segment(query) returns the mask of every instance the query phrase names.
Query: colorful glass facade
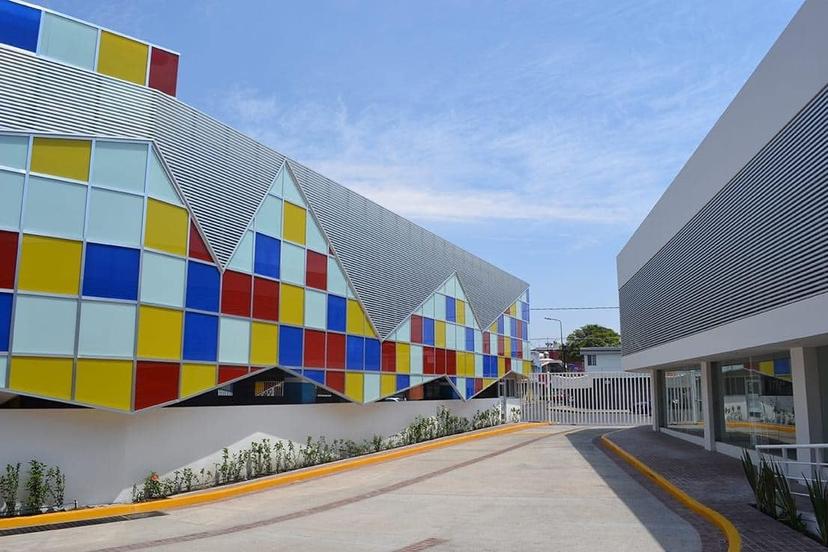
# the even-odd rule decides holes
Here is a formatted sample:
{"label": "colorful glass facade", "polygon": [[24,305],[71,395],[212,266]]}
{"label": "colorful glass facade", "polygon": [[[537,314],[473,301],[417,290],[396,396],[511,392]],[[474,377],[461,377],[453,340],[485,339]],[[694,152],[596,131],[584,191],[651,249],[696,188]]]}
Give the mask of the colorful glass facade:
{"label": "colorful glass facade", "polygon": [[[530,370],[528,338],[528,291],[524,283],[451,245],[451,257],[443,253],[447,243],[430,234],[433,244],[418,254],[446,259],[426,272],[407,271],[411,290],[385,284],[385,278],[350,277],[362,264],[384,268],[395,251],[376,248],[377,236],[361,235],[344,226],[324,228],[317,214],[356,207],[305,193],[293,163],[282,157],[259,194],[244,180],[231,191],[243,202],[257,197],[252,216],[231,214],[232,197],[213,203],[210,189],[191,186],[204,168],[178,150],[170,160],[153,134],[143,139],[44,130],[53,124],[49,119],[35,130],[0,130],[0,391],[128,413],[179,402],[266,369],[279,368],[356,403],[374,401],[444,377],[463,399],[473,397],[509,373],[524,374]],[[0,0],[0,43],[44,57],[45,71],[52,71],[51,58],[80,68],[92,56],[98,71],[140,87],[161,82],[175,86],[175,72],[153,73],[151,58],[170,65],[161,50],[100,29],[79,37],[89,25],[26,5]],[[229,248],[220,224],[239,224],[240,238]],[[473,291],[487,303],[467,294],[467,266],[480,267]],[[492,302],[504,311],[495,321],[478,319],[476,307],[492,315]],[[380,228],[386,212],[373,208],[362,213]],[[347,253],[341,258],[329,237],[334,231]],[[234,153],[211,151],[216,166]],[[399,219],[405,232],[425,232],[409,222]],[[360,296],[371,295],[373,318]],[[514,294],[502,301],[504,282]],[[191,185],[189,197],[176,175]]]}

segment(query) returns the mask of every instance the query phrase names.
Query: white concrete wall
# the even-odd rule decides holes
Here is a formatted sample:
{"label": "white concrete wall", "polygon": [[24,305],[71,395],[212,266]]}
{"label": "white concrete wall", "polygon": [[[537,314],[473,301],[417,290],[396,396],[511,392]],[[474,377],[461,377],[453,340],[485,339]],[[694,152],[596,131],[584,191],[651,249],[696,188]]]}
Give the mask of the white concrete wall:
{"label": "white concrete wall", "polygon": [[[622,357],[620,352],[618,353],[584,353],[584,367],[587,372],[617,372],[622,371]],[[594,366],[588,366],[586,355],[589,354],[595,354],[597,364]]]}
{"label": "white concrete wall", "polygon": [[[332,404],[177,408],[155,409],[141,414],[129,415],[86,409],[0,410],[0,470],[8,463],[26,463],[33,458],[60,467],[67,475],[66,502],[77,499],[80,504],[96,504],[130,500],[132,484],[142,481],[152,470],[162,475],[189,465],[198,471],[203,465],[212,469],[224,447],[235,449],[245,448],[250,442],[265,438],[304,442],[308,436],[316,438],[361,440],[377,434],[388,436],[398,432],[419,415],[431,416],[442,404],[458,415],[470,418],[477,410],[485,410],[500,403],[500,399],[477,399],[468,401],[426,401],[380,402],[363,405],[344,403]],[[21,489],[26,479],[21,476]]]}

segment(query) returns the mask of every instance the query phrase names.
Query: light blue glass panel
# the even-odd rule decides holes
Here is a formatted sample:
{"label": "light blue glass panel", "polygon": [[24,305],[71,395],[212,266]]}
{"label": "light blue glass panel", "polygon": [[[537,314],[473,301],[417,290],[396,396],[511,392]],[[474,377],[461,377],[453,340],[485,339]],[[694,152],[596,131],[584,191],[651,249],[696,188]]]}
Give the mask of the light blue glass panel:
{"label": "light blue glass panel", "polygon": [[376,373],[364,373],[364,390],[363,401],[365,402],[374,401],[378,399],[380,395],[380,374]]}
{"label": "light blue glass panel", "polygon": [[0,227],[15,229],[19,229],[20,221],[20,214],[22,201],[24,181],[24,175],[7,171],[0,171]]}
{"label": "light blue glass panel", "polygon": [[454,326],[455,332],[455,348],[462,351],[465,350],[465,327],[460,325]]}
{"label": "light blue glass panel", "polygon": [[327,298],[326,294],[308,289],[305,289],[305,326],[313,328],[326,329],[327,315]]}
{"label": "light blue glass panel", "polygon": [[287,200],[299,206],[306,207],[305,202],[300,193],[296,184],[289,173],[285,170],[284,174],[283,187],[283,197]]}
{"label": "light blue glass panel", "polygon": [[476,354],[474,358],[475,358],[475,377],[483,377],[483,356],[480,354]]}
{"label": "light blue glass panel", "polygon": [[246,232],[233,256],[228,264],[229,269],[251,274],[253,273],[254,245],[254,232]]}
{"label": "light blue glass panel", "polygon": [[26,170],[28,145],[29,138],[25,136],[16,136],[4,135],[0,137],[0,165],[2,166],[24,170]]}
{"label": "light blue glass panel", "polygon": [[87,225],[87,239],[94,242],[116,244],[137,247],[142,245],[143,197],[100,189],[90,189],[89,221]]}
{"label": "light blue glass panel", "polygon": [[249,358],[250,328],[250,322],[246,320],[236,319],[223,317],[220,319],[219,362],[246,364]]}
{"label": "light blue glass panel", "polygon": [[410,342],[410,336],[411,324],[410,319],[406,319],[399,327],[396,333],[398,341],[407,343]]}
{"label": "light blue glass panel", "polygon": [[149,196],[177,205],[183,206],[183,204],[174,188],[174,187],[160,161],[153,150],[149,163],[149,168],[147,182],[147,192]]}
{"label": "light blue glass panel", "polygon": [[410,374],[423,374],[423,350],[421,346],[417,345],[410,345]]}
{"label": "light blue glass panel", "polygon": [[61,237],[78,239],[82,238],[86,196],[86,185],[74,184],[40,177],[30,176],[25,202],[24,222],[23,227],[25,231],[46,234]]}
{"label": "light blue glass panel", "polygon": [[6,383],[6,378],[8,362],[8,358],[5,356],[0,356],[0,388],[5,387]]}
{"label": "light blue glass panel", "polygon": [[482,332],[479,330],[474,330],[474,345],[475,345],[474,349],[476,353],[482,353],[483,351],[482,342],[483,344],[482,338],[483,340]]}
{"label": "light blue glass panel", "polygon": [[266,196],[264,201],[259,211],[256,216],[255,225],[255,230],[263,234],[276,238],[281,238],[282,216],[282,201],[272,196]]}
{"label": "light blue glass panel", "polygon": [[40,54],[66,63],[92,70],[94,66],[98,31],[94,27],[47,12],[45,12],[43,17],[39,49]]}
{"label": "light blue glass panel", "polygon": [[493,332],[491,333],[490,334],[490,354],[495,355],[497,355],[498,347],[497,348],[498,343],[497,334]]}
{"label": "light blue glass panel", "polygon": [[333,257],[328,257],[328,268],[327,272],[328,282],[328,291],[338,295],[345,296],[349,290],[344,276],[337,263]]}
{"label": "light blue glass panel", "polygon": [[456,296],[456,286],[455,279],[453,276],[446,282],[445,286],[445,293],[447,296],[454,297]]}
{"label": "light blue glass panel", "polygon": [[19,354],[53,354],[74,355],[74,348],[77,307],[77,301],[72,300],[33,296],[18,295],[16,304],[14,317],[13,352]]}
{"label": "light blue glass panel", "polygon": [[304,286],[305,282],[305,250],[302,248],[283,241],[281,249],[281,280],[287,282]]}
{"label": "light blue glass panel", "polygon": [[79,335],[79,355],[130,358],[134,356],[134,338],[136,314],[136,305],[85,301],[81,304],[81,313]]}
{"label": "light blue glass panel", "polygon": [[147,144],[139,144],[124,142],[113,142],[97,141],[94,150],[91,183],[95,185],[105,186],[142,194],[144,193],[145,188],[144,184],[147,161]]}
{"label": "light blue glass panel", "polygon": [[432,295],[423,303],[422,307],[422,315],[429,318],[435,318],[435,307],[434,303],[435,299],[434,295]]}
{"label": "light blue glass panel", "polygon": [[474,328],[478,327],[472,311],[470,305],[467,303],[465,303],[465,325],[470,327],[474,327]]}
{"label": "light blue glass panel", "polygon": [[457,377],[454,383],[454,387],[456,391],[460,396],[462,398],[466,398],[466,391],[465,378]]}
{"label": "light blue glass panel", "polygon": [[466,297],[462,287],[459,283],[456,278],[454,278],[455,282],[455,297],[464,301],[466,301]]}
{"label": "light blue glass panel", "polygon": [[186,260],[144,251],[142,260],[140,300],[143,302],[183,308],[186,281],[185,276]]}
{"label": "light blue glass panel", "polygon": [[306,244],[309,249],[324,254],[328,254],[328,248],[327,243],[313,217],[309,212],[306,217],[306,226],[307,230],[306,235]]}
{"label": "light blue glass panel", "polygon": [[441,294],[435,294],[433,298],[434,302],[434,317],[438,320],[446,321],[446,303],[445,296]]}
{"label": "light blue glass panel", "polygon": [[456,330],[457,326],[448,322],[446,325],[446,349],[457,349]]}
{"label": "light blue glass panel", "polygon": [[282,198],[283,192],[284,168],[282,172],[281,172],[275,177],[270,189],[268,193],[278,197]]}

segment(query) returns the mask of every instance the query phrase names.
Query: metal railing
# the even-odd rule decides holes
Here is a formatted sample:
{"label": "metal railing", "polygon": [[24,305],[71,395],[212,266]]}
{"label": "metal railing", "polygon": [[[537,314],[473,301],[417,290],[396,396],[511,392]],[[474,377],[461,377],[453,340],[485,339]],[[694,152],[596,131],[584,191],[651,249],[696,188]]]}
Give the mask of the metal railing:
{"label": "metal railing", "polygon": [[650,375],[624,372],[596,372],[592,373],[534,373],[523,381],[520,391],[522,416],[525,421],[538,421],[571,425],[626,426],[642,425],[652,423],[650,395]]}
{"label": "metal railing", "polygon": [[[815,474],[820,473],[824,480],[828,471],[828,444],[823,443],[815,444],[788,444],[756,445],[755,449],[761,457],[780,466],[785,477],[790,480],[804,486],[807,481],[811,481]],[[792,493],[801,496],[809,496],[803,491],[792,487]]]}

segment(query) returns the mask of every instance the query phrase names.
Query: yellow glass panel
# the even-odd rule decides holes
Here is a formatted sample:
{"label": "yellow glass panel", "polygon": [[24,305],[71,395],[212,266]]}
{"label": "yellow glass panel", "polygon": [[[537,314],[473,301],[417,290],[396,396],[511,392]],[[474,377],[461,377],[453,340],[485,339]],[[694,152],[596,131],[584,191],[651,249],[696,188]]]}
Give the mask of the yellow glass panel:
{"label": "yellow glass panel", "polygon": [[217,385],[217,366],[208,364],[183,364],[181,372],[181,381],[180,396],[184,397],[196,395]]}
{"label": "yellow glass panel", "polygon": [[504,339],[504,356],[508,357],[511,356],[511,340],[508,336],[504,336],[503,341]]}
{"label": "yellow glass panel", "polygon": [[282,283],[281,285],[279,301],[279,320],[284,323],[299,326],[304,326],[304,289],[300,287]]}
{"label": "yellow glass panel", "polygon": [[79,290],[82,243],[74,241],[30,235],[24,235],[22,249],[18,279],[18,288],[24,290],[66,294],[78,294]]}
{"label": "yellow glass panel", "polygon": [[465,305],[463,301],[459,299],[455,299],[456,305],[455,303],[456,322],[460,325],[465,325]]}
{"label": "yellow glass panel", "polygon": [[146,85],[146,77],[148,53],[148,45],[103,30],[101,33],[97,68],[98,72],[142,85]]}
{"label": "yellow glass panel", "polygon": [[772,376],[774,375],[774,366],[773,361],[764,361],[760,362],[758,366],[761,373],[766,374]]}
{"label": "yellow glass panel", "polygon": [[175,360],[180,358],[181,353],[182,313],[181,311],[149,306],[141,306],[139,317],[138,346],[138,357]]}
{"label": "yellow glass panel", "polygon": [[509,312],[508,310],[510,316],[516,316],[516,304],[513,303],[509,308]]}
{"label": "yellow glass panel", "polygon": [[435,320],[435,346],[441,348],[446,348],[446,323],[441,320]]}
{"label": "yellow glass panel", "polygon": [[505,358],[503,357],[498,357],[498,376],[502,377],[503,376],[504,376],[506,372],[505,367]]}
{"label": "yellow glass panel", "polygon": [[283,233],[284,238],[293,242],[304,245],[306,242],[306,210],[300,207],[294,205],[288,202],[284,202]]}
{"label": "yellow glass panel", "polygon": [[381,375],[380,390],[380,396],[384,397],[395,394],[396,390],[396,375]]}
{"label": "yellow glass panel", "polygon": [[347,334],[363,335],[365,317],[359,304],[356,300],[348,299],[347,304],[347,326],[346,324]]}
{"label": "yellow glass panel", "polygon": [[395,365],[397,373],[410,373],[410,349],[409,344],[397,342],[395,346],[396,361]]}
{"label": "yellow glass panel", "polygon": [[133,380],[133,362],[125,360],[79,359],[75,379],[75,400],[83,403],[126,411],[131,410],[131,399]]}
{"label": "yellow glass panel", "polygon": [[497,321],[496,321],[492,323],[488,329],[489,332],[497,333]]}
{"label": "yellow glass panel", "polygon": [[13,357],[10,364],[9,385],[11,390],[47,397],[67,400],[71,399],[73,360],[65,358]]}
{"label": "yellow glass panel", "polygon": [[483,383],[483,387],[484,389],[495,383],[497,381],[496,379],[488,378],[484,378]]}
{"label": "yellow glass panel", "polygon": [[363,374],[358,373],[346,372],[345,377],[345,396],[354,401],[361,402],[363,401]]}
{"label": "yellow glass panel", "polygon": [[470,377],[474,377],[474,354],[466,351],[465,355],[465,376]]}
{"label": "yellow glass panel", "polygon": [[526,360],[522,362],[523,368],[523,374],[527,375],[531,373],[531,365],[532,365],[531,361]]}
{"label": "yellow glass panel", "polygon": [[253,322],[251,332],[251,347],[250,360],[251,364],[267,366],[275,366],[277,363],[278,341],[278,326],[274,324],[270,324],[258,322]]}
{"label": "yellow glass panel", "polygon": [[372,326],[367,316],[364,311],[365,310],[360,309],[362,313],[363,321],[362,319],[363,330],[363,334],[367,337],[376,337]]}
{"label": "yellow glass panel", "polygon": [[40,173],[82,181],[88,181],[91,155],[91,141],[83,140],[55,138],[40,138],[36,137],[33,141],[33,146],[31,164],[31,172]]}
{"label": "yellow glass panel", "polygon": [[187,251],[187,241],[189,229],[188,213],[185,209],[152,199],[148,199],[147,206],[147,216],[144,242],[145,246],[185,257]]}

